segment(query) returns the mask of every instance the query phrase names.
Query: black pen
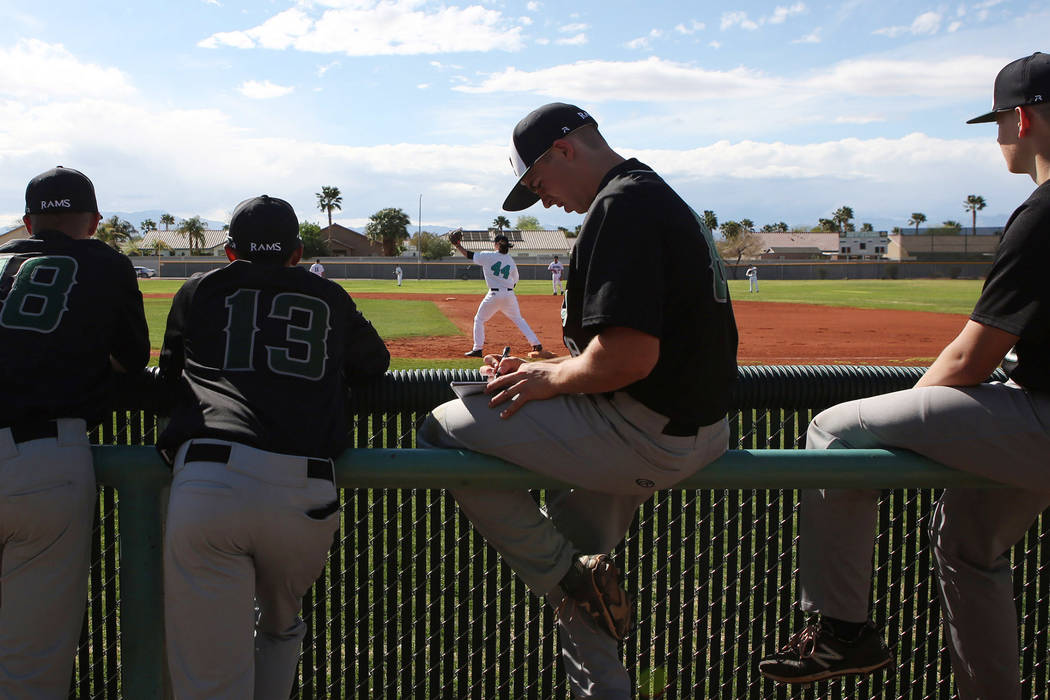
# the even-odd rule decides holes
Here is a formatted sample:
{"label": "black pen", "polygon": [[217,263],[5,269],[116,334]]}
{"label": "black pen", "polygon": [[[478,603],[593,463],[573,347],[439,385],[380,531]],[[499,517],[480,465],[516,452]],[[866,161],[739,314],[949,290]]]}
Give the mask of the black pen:
{"label": "black pen", "polygon": [[502,354],[495,367],[494,376],[499,377],[499,368],[503,360],[508,357],[510,350],[510,346],[505,346],[503,350]]}

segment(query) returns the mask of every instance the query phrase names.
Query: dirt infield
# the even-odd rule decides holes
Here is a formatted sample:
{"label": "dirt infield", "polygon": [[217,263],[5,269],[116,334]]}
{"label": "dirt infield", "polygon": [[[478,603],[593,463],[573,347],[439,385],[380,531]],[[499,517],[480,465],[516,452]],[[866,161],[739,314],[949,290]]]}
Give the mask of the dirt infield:
{"label": "dirt infield", "polygon": [[[770,302],[733,301],[740,337],[738,361],[748,364],[819,364],[928,365],[946,344],[960,331],[966,320],[965,315],[889,310],[872,310]],[[387,341],[392,356],[405,358],[458,358],[471,347],[473,317],[482,296],[462,295],[451,297],[441,295],[358,293],[355,298],[430,300],[460,329],[462,336],[406,338]],[[561,354],[566,353],[561,340],[560,308],[561,296],[518,296],[522,313],[545,347]],[[486,350],[496,352],[508,343],[515,354],[522,355],[531,349],[517,328],[500,313],[486,324]]]}

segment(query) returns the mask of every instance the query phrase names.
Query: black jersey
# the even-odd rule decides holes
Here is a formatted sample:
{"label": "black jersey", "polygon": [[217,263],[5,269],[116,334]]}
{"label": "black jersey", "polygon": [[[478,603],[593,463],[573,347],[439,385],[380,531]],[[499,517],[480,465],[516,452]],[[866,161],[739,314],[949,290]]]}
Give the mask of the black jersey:
{"label": "black jersey", "polygon": [[347,384],[383,374],[389,366],[389,353],[381,338],[341,287],[300,267],[279,267],[236,261],[225,267],[188,280],[173,299],[160,359],[161,379],[178,388],[169,424],[157,442],[163,453],[170,455],[186,440],[205,436],[239,442],[272,452],[319,457],[336,457],[348,445]]}
{"label": "black jersey", "polygon": [[737,333],[722,261],[718,255],[709,230],[683,200],[649,167],[631,159],[613,168],[605,177],[588,211],[570,258],[568,287],[563,305],[564,342],[572,354],[577,356],[604,327],[615,326],[629,327],[657,337],[660,341],[659,359],[650,375],[624,389],[648,407],[676,421],[706,425],[721,419],[726,413],[730,385],[736,378]]}
{"label": "black jersey", "polygon": [[994,260],[985,282],[982,293],[971,315],[971,320],[1020,336],[1013,353],[1008,354],[1002,365],[1008,375],[1019,384],[1030,389],[1050,391],[1050,278],[1042,268],[1050,257],[1050,181],[1038,187],[1032,194],[1011,216],[1007,223]]}
{"label": "black jersey", "polygon": [[31,238],[12,241],[0,248],[0,427],[18,422],[64,417],[85,418],[91,425],[102,419],[111,382],[111,356],[128,372],[139,372],[149,360],[149,340],[142,299],[130,259],[95,239],[73,239],[58,231],[39,231]]}

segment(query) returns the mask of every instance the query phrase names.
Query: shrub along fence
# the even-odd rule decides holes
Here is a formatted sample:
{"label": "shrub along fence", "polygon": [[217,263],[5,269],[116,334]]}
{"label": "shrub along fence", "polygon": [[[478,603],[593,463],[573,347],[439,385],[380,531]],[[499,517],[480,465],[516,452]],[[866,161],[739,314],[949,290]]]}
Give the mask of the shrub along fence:
{"label": "shrub along fence", "polygon": [[[951,697],[950,665],[942,636],[926,524],[938,485],[981,485],[981,481],[911,456],[870,450],[806,455],[797,452],[812,414],[834,403],[912,386],[922,368],[810,366],[806,367],[741,367],[732,399],[732,453],[677,488],[660,493],[642,507],[624,544],[614,553],[637,597],[638,626],[623,647],[629,671],[650,693],[645,678],[666,678],[665,698]],[[343,517],[326,570],[303,602],[309,628],[295,697],[308,698],[568,698],[551,612],[528,592],[470,526],[441,486],[481,483],[536,487],[538,500],[557,485],[492,459],[461,452],[414,450],[414,428],[432,407],[452,397],[448,381],[478,378],[473,371],[401,371],[355,393],[351,430],[356,448],[342,457],[338,469],[344,497]],[[897,651],[896,667],[865,679],[825,682],[805,688],[779,687],[756,674],[757,658],[779,646],[802,622],[794,603],[798,497],[793,488],[818,485],[887,487],[882,500],[875,556],[874,616]],[[153,450],[101,448],[96,453],[102,487],[88,610],[70,697],[163,698],[159,568],[160,509],[166,475]],[[1039,696],[1050,684],[1046,658],[1050,575],[1045,569],[1047,528],[1043,517],[1012,551],[1026,697]],[[94,437],[100,445],[152,445],[157,421],[145,394],[131,395]]]}

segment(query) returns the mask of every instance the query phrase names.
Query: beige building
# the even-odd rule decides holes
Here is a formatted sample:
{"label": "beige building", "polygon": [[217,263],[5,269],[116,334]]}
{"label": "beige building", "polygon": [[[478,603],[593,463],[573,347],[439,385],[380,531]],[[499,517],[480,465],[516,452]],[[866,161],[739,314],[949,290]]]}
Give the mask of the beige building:
{"label": "beige building", "polygon": [[[179,256],[187,256],[191,255],[188,238],[175,230],[153,230],[145,233],[139,246],[142,251],[154,250],[159,240],[165,244],[170,251],[161,251],[160,255]],[[206,229],[204,233],[204,241],[196,255],[223,255],[228,232],[221,230]]]}
{"label": "beige building", "polygon": [[333,224],[321,229],[321,235],[327,242],[332,256],[345,257],[363,257],[382,256],[384,251],[381,243],[374,242],[365,235],[348,228],[339,224]]}
{"label": "beige building", "polygon": [[[576,239],[567,237],[564,231],[558,229],[550,230],[523,230],[509,229],[502,232],[514,246],[510,252],[514,257],[527,256],[548,257],[554,255],[567,256]],[[462,246],[468,250],[476,252],[493,250],[493,239],[500,233],[496,228],[486,230],[463,230]]]}
{"label": "beige building", "polygon": [[901,261],[916,260],[939,260],[954,259],[989,260],[995,255],[1001,236],[987,235],[977,236],[957,234],[947,235],[905,235],[896,233],[889,235],[889,247],[887,253],[888,258]]}
{"label": "beige building", "polygon": [[757,258],[763,260],[803,260],[826,259],[838,253],[839,247],[839,234],[834,232],[755,232],[754,235],[762,240],[761,253]]}

